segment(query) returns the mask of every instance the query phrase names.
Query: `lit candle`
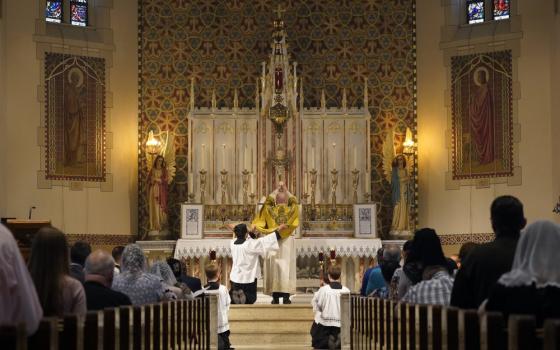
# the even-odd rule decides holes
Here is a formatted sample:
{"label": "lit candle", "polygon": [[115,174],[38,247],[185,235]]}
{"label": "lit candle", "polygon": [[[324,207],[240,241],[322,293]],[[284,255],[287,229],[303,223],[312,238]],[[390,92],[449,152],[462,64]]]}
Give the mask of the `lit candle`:
{"label": "lit candle", "polygon": [[304,192],[307,193],[308,193],[308,174],[306,171],[304,174]]}
{"label": "lit candle", "polygon": [[247,170],[250,168],[249,163],[249,151],[247,146],[245,145],[243,156],[244,158],[244,169]]}
{"label": "lit candle", "polygon": [[353,147],[353,169],[357,169],[357,150],[355,144]]}
{"label": "lit candle", "polygon": [[253,155],[254,151],[253,153],[253,148],[251,148],[251,157],[250,161],[251,161],[250,165],[250,169],[251,173],[253,173],[253,169],[254,159]]}
{"label": "lit candle", "polygon": [[222,144],[222,169],[225,170],[226,168],[226,144]]}
{"label": "lit candle", "polygon": [[312,169],[316,169],[315,156],[315,147],[312,147],[311,158],[311,163]]}
{"label": "lit candle", "polygon": [[206,155],[205,144],[202,144],[201,161],[201,170],[204,170],[206,167]]}
{"label": "lit candle", "polygon": [[336,143],[333,142],[332,145],[332,150],[333,148],[332,155],[332,165],[333,169],[336,169]]}
{"label": "lit candle", "polygon": [[250,192],[251,194],[254,193],[254,176],[253,172],[250,176]]}
{"label": "lit candle", "polygon": [[189,193],[194,193],[194,177],[193,173],[189,173],[188,180],[188,187]]}

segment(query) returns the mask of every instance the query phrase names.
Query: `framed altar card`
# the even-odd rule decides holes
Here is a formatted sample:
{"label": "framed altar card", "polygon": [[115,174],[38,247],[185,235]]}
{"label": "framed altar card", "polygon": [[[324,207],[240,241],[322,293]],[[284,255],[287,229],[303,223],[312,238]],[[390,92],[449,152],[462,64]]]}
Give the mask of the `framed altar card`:
{"label": "framed altar card", "polygon": [[203,234],[203,204],[181,204],[181,239],[201,239]]}
{"label": "framed altar card", "polygon": [[354,205],[354,237],[359,238],[377,238],[376,225],[377,205],[373,203],[371,204],[358,204]]}

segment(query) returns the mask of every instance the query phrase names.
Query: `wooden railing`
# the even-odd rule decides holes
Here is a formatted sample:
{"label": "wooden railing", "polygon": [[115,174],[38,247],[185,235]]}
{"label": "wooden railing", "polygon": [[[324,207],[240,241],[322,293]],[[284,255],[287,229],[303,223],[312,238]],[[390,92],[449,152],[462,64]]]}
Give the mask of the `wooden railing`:
{"label": "wooden railing", "polygon": [[537,329],[534,316],[511,315],[506,323],[501,313],[493,312],[479,313],[475,310],[463,310],[451,307],[398,303],[388,300],[351,295],[343,295],[341,309],[350,309],[347,316],[343,313],[342,328],[341,332],[343,349],[403,349],[437,349],[462,350],[481,349],[486,350],[525,349],[532,350],[543,349],[547,350],[560,349],[560,320],[546,319],[542,329]]}
{"label": "wooden railing", "polygon": [[38,331],[31,337],[26,337],[23,325],[7,327],[0,327],[0,343],[2,349],[35,349],[62,350],[66,349],[87,350],[99,349],[114,350],[127,350],[206,349],[217,349],[217,296],[206,296],[191,301],[183,300],[171,301],[139,306],[128,306],[88,312],[85,316],[71,315],[62,319],[46,318],[41,321]]}

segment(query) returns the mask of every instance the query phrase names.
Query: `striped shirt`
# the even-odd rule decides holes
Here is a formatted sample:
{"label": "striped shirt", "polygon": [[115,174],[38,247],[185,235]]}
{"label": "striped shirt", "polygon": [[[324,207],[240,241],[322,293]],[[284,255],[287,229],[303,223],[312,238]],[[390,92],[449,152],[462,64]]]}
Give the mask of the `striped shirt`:
{"label": "striped shirt", "polygon": [[404,302],[418,304],[441,305],[449,305],[454,280],[448,273],[447,271],[439,271],[434,274],[430,280],[422,281],[415,285],[410,287],[408,291],[402,300]]}

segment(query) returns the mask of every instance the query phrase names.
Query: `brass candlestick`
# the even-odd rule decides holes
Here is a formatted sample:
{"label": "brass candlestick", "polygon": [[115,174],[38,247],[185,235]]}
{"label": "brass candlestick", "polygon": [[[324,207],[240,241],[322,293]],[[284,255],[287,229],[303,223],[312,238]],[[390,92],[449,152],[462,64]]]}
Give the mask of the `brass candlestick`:
{"label": "brass candlestick", "polygon": [[195,196],[194,192],[190,192],[188,195],[188,199],[189,203],[194,203]]}
{"label": "brass candlestick", "polygon": [[309,172],[310,176],[310,185],[311,189],[310,198],[310,216],[311,220],[315,220],[316,214],[316,194],[317,174],[317,170],[312,168]]}
{"label": "brass candlestick", "polygon": [[353,197],[353,203],[356,204],[357,204],[358,200],[358,193],[359,175],[360,171],[358,169],[355,169],[351,171],[352,177]]}
{"label": "brass candlestick", "polygon": [[243,204],[245,207],[248,203],[249,182],[249,178],[250,172],[246,169],[242,171],[242,180],[243,200]]}
{"label": "brass candlestick", "polygon": [[205,195],[206,177],[207,171],[203,169],[199,171],[200,177],[200,200],[201,204],[204,204],[205,200]]}
{"label": "brass candlestick", "polygon": [[331,172],[331,226],[335,227],[334,226],[336,223],[337,216],[336,199],[336,190],[338,186],[338,172],[336,169],[332,169]]}
{"label": "brass candlestick", "polygon": [[221,204],[225,206],[227,199],[227,192],[228,176],[228,172],[225,168],[220,171],[221,177],[220,176],[221,188]]}

